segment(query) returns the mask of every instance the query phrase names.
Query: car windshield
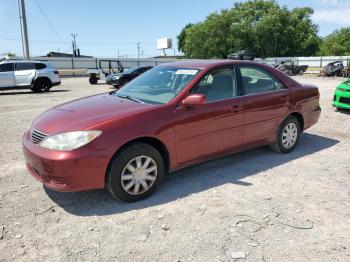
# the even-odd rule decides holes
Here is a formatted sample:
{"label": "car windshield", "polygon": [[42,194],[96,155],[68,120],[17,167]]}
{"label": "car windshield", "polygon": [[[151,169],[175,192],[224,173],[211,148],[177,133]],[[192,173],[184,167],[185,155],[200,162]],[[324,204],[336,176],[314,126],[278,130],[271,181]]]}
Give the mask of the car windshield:
{"label": "car windshield", "polygon": [[134,66],[136,67],[131,67],[127,69],[124,70],[123,73],[131,73],[138,69],[139,67]]}
{"label": "car windshield", "polygon": [[156,104],[165,104],[171,100],[180,93],[187,84],[199,73],[199,69],[178,68],[170,67],[159,67],[150,70],[140,76],[131,82],[126,85],[115,93],[119,96],[141,101],[145,103]]}

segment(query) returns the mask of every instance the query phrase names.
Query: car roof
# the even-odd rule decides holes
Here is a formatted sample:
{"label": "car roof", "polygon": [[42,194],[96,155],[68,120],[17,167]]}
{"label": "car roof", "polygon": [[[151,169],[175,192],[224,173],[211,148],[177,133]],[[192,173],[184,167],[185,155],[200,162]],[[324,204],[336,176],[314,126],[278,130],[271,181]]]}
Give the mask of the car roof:
{"label": "car roof", "polygon": [[235,60],[227,59],[215,60],[211,60],[207,59],[209,60],[187,60],[175,62],[168,63],[160,65],[160,67],[172,67],[193,68],[198,69],[213,68],[211,67],[230,65],[239,63],[250,64],[258,64],[258,63],[246,60]]}

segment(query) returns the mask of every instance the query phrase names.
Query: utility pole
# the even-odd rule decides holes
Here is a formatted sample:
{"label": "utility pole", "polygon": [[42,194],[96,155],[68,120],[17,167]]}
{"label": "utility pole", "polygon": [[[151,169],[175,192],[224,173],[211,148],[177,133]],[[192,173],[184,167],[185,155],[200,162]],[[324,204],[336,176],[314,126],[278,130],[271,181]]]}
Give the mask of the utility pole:
{"label": "utility pole", "polygon": [[75,34],[71,33],[72,38],[73,36],[72,45],[73,51],[72,55],[73,53],[72,58],[72,69],[73,77],[75,77],[75,72],[74,72],[75,70],[74,59],[77,55],[76,48],[76,38],[78,34]]}
{"label": "utility pole", "polygon": [[138,67],[140,64],[140,42],[137,43],[138,55]]}
{"label": "utility pole", "polygon": [[72,44],[73,52],[73,57],[77,57],[77,51],[76,38],[78,35],[79,34],[75,34],[71,33],[71,35],[73,38]]}
{"label": "utility pole", "polygon": [[138,59],[140,59],[140,42],[137,43],[138,55]]}
{"label": "utility pole", "polygon": [[28,34],[27,27],[26,16],[25,5],[24,0],[18,0],[19,10],[19,16],[20,20],[22,37],[23,55],[24,60],[29,60],[30,58],[29,49]]}

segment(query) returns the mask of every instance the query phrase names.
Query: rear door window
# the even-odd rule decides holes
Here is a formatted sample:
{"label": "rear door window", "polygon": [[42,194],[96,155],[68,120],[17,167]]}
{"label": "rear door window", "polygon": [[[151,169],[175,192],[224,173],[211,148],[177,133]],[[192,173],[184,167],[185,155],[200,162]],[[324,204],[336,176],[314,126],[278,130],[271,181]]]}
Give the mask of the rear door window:
{"label": "rear door window", "polygon": [[8,63],[4,64],[1,64],[0,67],[0,72],[10,72],[14,71],[14,64],[12,63]]}
{"label": "rear door window", "polygon": [[35,69],[35,64],[33,63],[18,63],[16,69],[16,71],[31,70]]}
{"label": "rear door window", "polygon": [[264,69],[258,66],[242,65],[241,64],[240,69],[244,90],[245,95],[257,94],[262,93],[274,91],[284,89],[286,89],[285,85],[272,75]]}

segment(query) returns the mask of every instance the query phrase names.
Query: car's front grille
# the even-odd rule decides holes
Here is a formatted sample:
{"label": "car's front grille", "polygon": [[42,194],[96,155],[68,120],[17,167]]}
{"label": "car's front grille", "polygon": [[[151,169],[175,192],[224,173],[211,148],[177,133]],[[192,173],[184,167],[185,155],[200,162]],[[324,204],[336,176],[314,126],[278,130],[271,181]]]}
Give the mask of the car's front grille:
{"label": "car's front grille", "polygon": [[47,135],[35,129],[32,129],[30,135],[31,135],[31,139],[33,143],[37,144],[39,143],[47,137]]}
{"label": "car's front grille", "polygon": [[340,103],[349,104],[350,106],[350,98],[340,98],[339,101]]}

